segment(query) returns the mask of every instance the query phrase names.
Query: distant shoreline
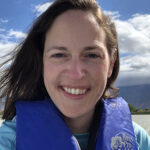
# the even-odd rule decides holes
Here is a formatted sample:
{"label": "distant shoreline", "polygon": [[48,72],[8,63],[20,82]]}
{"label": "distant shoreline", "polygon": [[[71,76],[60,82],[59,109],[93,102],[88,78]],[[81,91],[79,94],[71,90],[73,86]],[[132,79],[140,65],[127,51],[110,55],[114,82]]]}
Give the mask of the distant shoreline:
{"label": "distant shoreline", "polygon": [[150,113],[148,112],[143,113],[139,112],[140,113],[131,113],[131,115],[150,115]]}
{"label": "distant shoreline", "polygon": [[150,109],[148,108],[144,109],[140,109],[136,108],[130,104],[129,103],[129,107],[131,114],[138,115],[147,115],[145,114],[150,115]]}

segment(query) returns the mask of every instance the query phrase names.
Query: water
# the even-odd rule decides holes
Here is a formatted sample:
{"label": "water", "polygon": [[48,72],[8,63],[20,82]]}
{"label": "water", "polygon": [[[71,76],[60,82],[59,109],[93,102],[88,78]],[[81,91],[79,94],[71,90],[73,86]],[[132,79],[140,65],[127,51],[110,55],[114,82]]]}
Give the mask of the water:
{"label": "water", "polygon": [[[140,125],[141,126],[146,130],[149,135],[150,135],[150,115],[132,115],[132,117],[133,121]],[[0,118],[0,126],[2,121]]]}
{"label": "water", "polygon": [[149,135],[150,135],[150,115],[132,115],[132,118],[134,122],[135,122],[141,126],[146,130]]}

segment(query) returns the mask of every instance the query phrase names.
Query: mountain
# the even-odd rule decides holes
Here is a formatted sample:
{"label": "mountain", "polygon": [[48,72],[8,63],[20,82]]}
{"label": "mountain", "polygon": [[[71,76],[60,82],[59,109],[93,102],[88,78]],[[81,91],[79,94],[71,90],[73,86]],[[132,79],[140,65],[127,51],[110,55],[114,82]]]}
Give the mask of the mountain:
{"label": "mountain", "polygon": [[140,109],[144,109],[149,108],[150,110],[150,84],[143,84],[145,85],[140,85],[128,86],[118,87],[120,90],[120,96],[124,98],[128,103],[132,105],[136,108]]}

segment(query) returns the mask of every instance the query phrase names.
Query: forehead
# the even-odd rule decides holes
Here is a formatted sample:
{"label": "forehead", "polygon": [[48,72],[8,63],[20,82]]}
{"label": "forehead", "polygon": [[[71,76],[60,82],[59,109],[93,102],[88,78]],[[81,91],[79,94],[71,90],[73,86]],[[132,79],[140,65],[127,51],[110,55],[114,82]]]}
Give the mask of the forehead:
{"label": "forehead", "polygon": [[69,10],[65,12],[60,15],[56,18],[55,23],[58,21],[61,22],[66,22],[75,23],[76,21],[77,20],[81,22],[82,22],[84,21],[89,23],[89,22],[93,23],[97,23],[94,16],[93,15],[90,11],[75,10]]}
{"label": "forehead", "polygon": [[50,41],[49,42],[56,40],[58,41],[61,40],[64,42],[66,41],[73,42],[74,44],[75,40],[79,44],[80,42],[84,43],[85,42],[83,41],[88,42],[95,40],[104,40],[105,38],[105,34],[102,28],[100,27],[92,13],[88,11],[76,10],[68,10],[57,17],[53,23],[51,27],[46,34],[46,38]]}

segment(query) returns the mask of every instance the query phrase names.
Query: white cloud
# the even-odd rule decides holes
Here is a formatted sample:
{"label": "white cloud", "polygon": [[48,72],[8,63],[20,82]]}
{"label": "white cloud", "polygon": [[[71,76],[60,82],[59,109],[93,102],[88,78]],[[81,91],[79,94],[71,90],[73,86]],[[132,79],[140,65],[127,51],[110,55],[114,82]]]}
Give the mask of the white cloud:
{"label": "white cloud", "polygon": [[110,16],[112,20],[113,19],[114,20],[119,18],[120,16],[119,12],[117,11],[111,12],[113,11],[104,11],[104,14]]}
{"label": "white cloud", "polygon": [[37,5],[36,7],[35,5],[34,12],[36,12],[37,16],[38,16],[48,9],[48,7],[54,2],[48,2],[46,3]]}
{"label": "white cloud", "polygon": [[135,14],[130,18],[127,20],[121,20],[119,19],[120,15],[119,12],[115,11],[115,12],[108,11],[104,11],[106,15],[110,15],[114,20],[118,33],[119,45],[121,53],[127,53],[137,54],[150,53],[150,14]]}
{"label": "white cloud", "polygon": [[[136,24],[135,21],[135,17],[132,18],[126,21],[118,20],[115,21],[118,33],[118,35],[120,50],[122,52],[129,52],[134,54],[136,53],[138,54],[149,53],[150,47],[150,33],[149,26],[144,26],[148,23],[142,23],[143,25],[138,26],[138,21]],[[144,15],[143,18],[144,20]],[[134,20],[134,24],[133,22]]]}
{"label": "white cloud", "polygon": [[119,77],[117,81],[117,85],[122,86],[138,85],[141,84],[150,84],[150,53],[149,54],[137,55],[131,55],[121,58],[121,65],[120,70]]}
{"label": "white cloud", "polygon": [[9,42],[9,44],[13,42],[13,43],[16,42],[17,42],[25,38],[26,38],[27,34],[20,31],[17,31],[13,29],[8,30],[8,31],[4,29],[1,30],[0,28],[0,33],[1,31],[0,36],[0,44],[6,44],[6,46]]}
{"label": "white cloud", "polygon": [[135,28],[146,36],[150,38],[150,14],[146,14],[140,15],[141,14],[137,14],[133,15],[133,18],[129,19],[129,21]]}
{"label": "white cloud", "polygon": [[10,37],[14,36],[12,37],[19,38],[25,38],[26,36],[26,34],[20,31],[16,31],[12,29],[10,29],[8,33],[9,38]]}
{"label": "white cloud", "polygon": [[7,43],[3,44],[5,43],[0,43],[0,53],[1,51],[0,56],[4,55],[9,52],[15,48],[16,45],[17,47],[17,43],[9,42]]}
{"label": "white cloud", "polygon": [[150,53],[148,54],[143,54],[142,56],[140,55],[133,55],[121,58],[121,70],[122,72],[127,71],[127,72],[130,71],[137,71],[138,69],[138,72],[145,72],[150,73],[150,60],[149,62],[150,58]]}
{"label": "white cloud", "polygon": [[126,86],[138,85],[145,84],[150,84],[150,73],[146,72],[144,72],[132,71],[128,72],[124,71],[126,72],[121,72],[120,71],[119,76],[117,80],[116,85],[117,87]]}
{"label": "white cloud", "polygon": [[7,31],[4,29],[2,29],[2,33],[0,33],[0,64],[6,60],[9,56],[7,57],[2,57],[13,51],[15,48],[19,43],[18,44],[18,40],[23,39],[26,37],[26,34],[20,31],[17,31],[13,29],[11,29],[8,31]]}
{"label": "white cloud", "polygon": [[0,24],[3,23],[7,23],[9,21],[6,19],[0,18]]}
{"label": "white cloud", "polygon": [[[0,64],[7,60],[10,56],[11,55],[6,55],[11,52],[12,52],[14,48],[19,44],[14,42],[1,43],[0,41]],[[7,63],[4,67],[10,63],[11,62]]]}
{"label": "white cloud", "polygon": [[135,14],[130,18],[126,20],[121,20],[119,17],[121,16],[116,12],[112,12],[106,11],[105,13],[112,16],[112,18],[115,22],[118,34],[119,45],[121,57],[121,62],[119,78],[118,79],[117,84],[122,86],[125,85],[149,84],[150,84],[150,14]]}

